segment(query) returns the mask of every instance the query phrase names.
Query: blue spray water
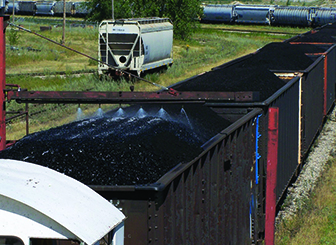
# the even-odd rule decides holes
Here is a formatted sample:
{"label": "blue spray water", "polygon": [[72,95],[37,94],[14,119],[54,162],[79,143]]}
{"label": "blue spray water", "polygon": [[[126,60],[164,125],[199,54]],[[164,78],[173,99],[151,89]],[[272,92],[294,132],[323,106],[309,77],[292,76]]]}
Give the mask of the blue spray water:
{"label": "blue spray water", "polygon": [[103,117],[104,113],[102,109],[100,108],[99,107],[96,113],[96,116],[99,117]]}
{"label": "blue spray water", "polygon": [[119,118],[125,117],[125,113],[123,109],[120,107],[115,113],[113,116]]}
{"label": "blue spray water", "polygon": [[135,117],[142,118],[146,117],[147,114],[143,108],[140,108],[136,114]]}
{"label": "blue spray water", "polygon": [[162,108],[157,112],[157,114],[156,115],[161,118],[166,119],[164,120],[169,120],[170,118],[170,116],[167,112],[167,111]]}
{"label": "blue spray water", "polygon": [[80,107],[78,107],[77,112],[77,121],[83,119],[83,113]]}
{"label": "blue spray water", "polygon": [[181,114],[184,115],[185,119],[186,117],[187,122],[191,129],[193,129],[193,127],[186,112],[182,106],[181,110]]}

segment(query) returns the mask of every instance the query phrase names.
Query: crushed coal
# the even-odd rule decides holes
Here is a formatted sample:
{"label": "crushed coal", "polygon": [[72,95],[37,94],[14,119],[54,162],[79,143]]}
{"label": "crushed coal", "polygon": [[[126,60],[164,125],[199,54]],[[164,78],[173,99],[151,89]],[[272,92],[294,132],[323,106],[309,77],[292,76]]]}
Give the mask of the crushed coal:
{"label": "crushed coal", "polygon": [[323,29],[316,30],[312,30],[312,31],[301,36],[296,39],[295,42],[309,42],[328,43],[336,43],[336,27],[335,22],[334,24],[325,26]]}
{"label": "crushed coal", "polygon": [[273,73],[263,67],[241,67],[232,66],[219,69],[217,69],[198,76],[181,83],[175,85],[172,87],[178,91],[223,91],[230,92],[251,91],[255,91],[260,92],[260,96],[259,100],[264,101],[279,89],[285,85],[285,82],[279,78]]}
{"label": "crushed coal", "polygon": [[309,53],[314,50],[314,51],[318,50],[320,52],[325,50],[317,46],[315,47],[308,47],[311,45],[294,45],[287,43],[270,43],[262,48],[250,58],[244,60],[237,64],[237,66],[242,68],[247,67],[253,67],[255,68],[262,67],[266,68],[270,70],[291,70],[289,71],[298,70],[303,70],[309,67],[314,61],[308,56],[304,53]]}
{"label": "crushed coal", "polygon": [[237,62],[224,64],[206,73],[192,78],[174,85],[173,88],[178,91],[216,91],[237,92],[250,91],[259,92],[259,101],[263,101],[267,99],[279,89],[287,83],[275,75],[273,71],[294,71],[303,70],[307,68],[314,62],[314,58],[308,56],[307,53],[321,53],[326,51],[329,46],[325,46],[302,44],[276,43],[270,43],[252,55],[243,59],[237,60]]}
{"label": "crushed coal", "polygon": [[88,118],[48,130],[34,133],[23,138],[11,147],[0,153],[0,158],[20,160],[38,164],[55,170],[74,178],[87,185],[144,185],[154,183],[177,164],[191,161],[202,152],[202,144],[231,124],[209,109],[201,106],[187,106],[183,108],[187,114],[178,114],[182,106],[176,107],[172,106],[166,110],[150,108],[156,113],[150,112],[149,108],[141,107],[132,107],[124,109],[122,113],[118,112],[110,112],[101,117]]}

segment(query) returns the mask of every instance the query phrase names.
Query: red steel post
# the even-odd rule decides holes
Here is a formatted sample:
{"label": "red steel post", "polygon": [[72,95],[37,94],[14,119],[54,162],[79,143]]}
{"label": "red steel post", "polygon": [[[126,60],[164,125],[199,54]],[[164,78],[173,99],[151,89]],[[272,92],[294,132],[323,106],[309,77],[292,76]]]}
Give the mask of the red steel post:
{"label": "red steel post", "polygon": [[265,215],[265,245],[273,245],[274,243],[275,222],[276,204],[276,192],[277,170],[278,146],[278,135],[279,113],[279,108],[271,107],[268,111],[268,132],[267,155],[267,160],[266,183],[266,192]]}
{"label": "red steel post", "polygon": [[5,92],[4,92],[6,84],[5,75],[6,71],[5,70],[5,21],[3,16],[0,16],[0,81],[1,85],[0,106],[0,138],[1,136],[0,143],[0,150],[4,150],[6,147],[6,128],[5,119],[6,115],[5,104]]}
{"label": "red steel post", "polygon": [[327,114],[327,95],[328,97],[327,90],[327,86],[328,76],[327,72],[328,68],[328,57],[326,53],[324,56],[324,87],[323,92],[324,90],[324,95],[323,112],[323,116],[326,116]]}

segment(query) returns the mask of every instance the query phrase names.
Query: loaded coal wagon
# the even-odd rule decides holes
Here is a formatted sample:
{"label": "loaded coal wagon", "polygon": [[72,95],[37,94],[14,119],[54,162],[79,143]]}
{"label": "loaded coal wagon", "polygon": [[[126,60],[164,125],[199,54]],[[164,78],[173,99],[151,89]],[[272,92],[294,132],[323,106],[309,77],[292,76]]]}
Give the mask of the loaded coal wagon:
{"label": "loaded coal wagon", "polygon": [[[19,158],[55,169],[75,178],[88,185],[116,206],[127,218],[124,222],[125,244],[223,244],[228,241],[234,244],[251,244],[263,231],[261,205],[257,200],[262,187],[262,179],[256,182],[256,158],[257,136],[262,113],[261,109],[248,110],[248,109],[215,112],[201,105],[177,105],[163,105],[163,107],[171,119],[165,120],[157,116],[141,117],[139,111],[160,111],[160,105],[142,105],[123,109],[123,113],[133,116],[94,118],[80,121],[54,129],[29,135],[18,142],[11,148],[1,152],[1,158]],[[177,120],[175,115],[179,115],[182,108],[189,117]]]}
{"label": "loaded coal wagon", "polygon": [[144,71],[160,67],[169,65],[173,63],[172,53],[173,41],[173,26],[169,19],[165,18],[155,18],[128,19],[116,20],[105,20],[100,23],[99,28],[99,35],[98,54],[99,60],[103,62],[98,64],[98,71],[99,75],[106,74],[117,75],[126,70],[140,75]]}

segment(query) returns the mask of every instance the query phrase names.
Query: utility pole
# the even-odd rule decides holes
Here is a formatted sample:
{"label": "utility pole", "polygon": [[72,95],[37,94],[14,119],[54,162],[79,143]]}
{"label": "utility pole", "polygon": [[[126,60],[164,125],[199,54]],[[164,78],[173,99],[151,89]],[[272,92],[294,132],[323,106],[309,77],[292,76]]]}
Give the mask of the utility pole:
{"label": "utility pole", "polygon": [[67,1],[63,0],[63,27],[62,40],[62,44],[65,44],[65,32],[66,16],[66,2]]}
{"label": "utility pole", "polygon": [[13,4],[12,17],[12,22],[14,23],[15,7],[15,0],[13,0]]}
{"label": "utility pole", "polygon": [[112,0],[112,20],[114,20],[114,0]]}

